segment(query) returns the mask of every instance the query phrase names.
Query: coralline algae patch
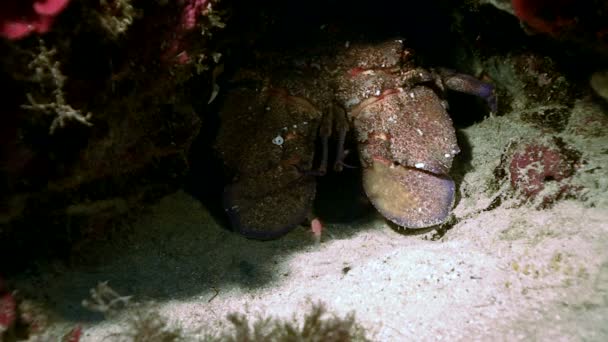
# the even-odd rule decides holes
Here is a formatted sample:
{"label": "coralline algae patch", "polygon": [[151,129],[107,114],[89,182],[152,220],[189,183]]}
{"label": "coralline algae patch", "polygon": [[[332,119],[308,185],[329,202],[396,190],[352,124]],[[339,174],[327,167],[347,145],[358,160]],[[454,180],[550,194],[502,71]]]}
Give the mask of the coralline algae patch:
{"label": "coralline algae patch", "polygon": [[554,136],[544,136],[540,139],[520,139],[510,144],[501,157],[501,161],[495,172],[498,179],[508,179],[511,188],[521,198],[525,200],[534,200],[540,208],[549,206],[556,200],[566,197],[576,195],[578,187],[571,184],[571,178],[580,166],[581,153],[566,144],[561,138]]}

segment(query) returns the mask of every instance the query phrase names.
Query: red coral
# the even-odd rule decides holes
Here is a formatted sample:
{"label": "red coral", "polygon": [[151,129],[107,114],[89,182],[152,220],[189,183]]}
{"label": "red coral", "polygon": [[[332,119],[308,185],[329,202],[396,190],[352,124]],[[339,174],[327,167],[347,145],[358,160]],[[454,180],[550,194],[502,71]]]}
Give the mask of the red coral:
{"label": "red coral", "polygon": [[[2,333],[11,328],[15,322],[16,318],[16,302],[14,296],[10,293],[1,293],[2,289],[0,287],[0,340],[2,340]],[[1,283],[0,286],[4,286]],[[0,278],[0,282],[2,281]]]}
{"label": "red coral", "polygon": [[572,0],[512,0],[512,6],[518,18],[535,30],[539,32],[555,35],[575,24],[572,8],[576,2]]}
{"label": "red coral", "polygon": [[10,0],[0,2],[0,35],[8,39],[15,40],[23,38],[34,32],[39,33],[45,33],[49,31],[56,16],[64,10],[70,0]]}
{"label": "red coral", "polygon": [[512,6],[516,16],[529,27],[535,31],[551,35],[556,38],[576,41],[592,45],[605,51],[608,47],[607,35],[608,31],[608,3],[604,0],[589,0],[585,1],[567,0],[512,0]]}
{"label": "red coral", "polygon": [[78,325],[69,332],[63,337],[62,341],[67,342],[79,342],[82,336],[82,326]]}
{"label": "red coral", "polygon": [[557,139],[552,140],[526,143],[516,147],[515,151],[512,155],[508,166],[508,170],[512,187],[520,191],[525,198],[534,198],[544,189],[547,182],[552,181],[557,182],[558,186],[555,193],[549,194],[542,199],[542,205],[548,204],[554,200],[567,194],[574,190],[566,180],[573,175],[576,169],[579,156],[578,152],[566,148],[561,140]]}

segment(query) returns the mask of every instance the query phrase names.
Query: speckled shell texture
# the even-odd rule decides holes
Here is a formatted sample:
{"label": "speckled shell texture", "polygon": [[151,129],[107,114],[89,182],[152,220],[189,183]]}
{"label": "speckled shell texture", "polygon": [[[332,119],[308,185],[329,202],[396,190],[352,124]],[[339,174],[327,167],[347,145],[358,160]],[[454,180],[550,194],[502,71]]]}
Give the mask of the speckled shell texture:
{"label": "speckled shell texture", "polygon": [[[234,170],[236,174],[230,185],[225,188],[223,202],[224,207],[233,228],[246,237],[265,240],[276,238],[286,233],[305,220],[311,209],[316,192],[316,184],[314,176],[309,176],[304,173],[312,168],[316,139],[321,113],[314,104],[302,97],[293,96],[285,90],[280,78],[272,84],[281,86],[276,88],[259,84],[255,87],[239,87],[230,91],[220,114],[222,123],[218,138],[217,148],[228,168]],[[290,76],[289,80],[298,80]]]}
{"label": "speckled shell texture", "polygon": [[411,228],[421,228],[443,223],[447,218],[454,202],[455,185],[452,179],[447,175],[454,157],[459,151],[452,122],[443,105],[441,100],[432,89],[424,86],[418,86],[410,89],[396,90],[365,101],[353,110],[355,128],[357,133],[361,161],[364,166],[363,181],[365,191],[373,204],[384,216],[399,225]]}

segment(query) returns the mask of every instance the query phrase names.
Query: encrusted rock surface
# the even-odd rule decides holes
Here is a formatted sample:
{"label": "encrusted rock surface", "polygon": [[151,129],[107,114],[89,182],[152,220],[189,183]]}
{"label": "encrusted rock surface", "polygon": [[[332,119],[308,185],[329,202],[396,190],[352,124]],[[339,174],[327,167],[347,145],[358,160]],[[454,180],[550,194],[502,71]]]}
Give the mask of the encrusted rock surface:
{"label": "encrusted rock surface", "polygon": [[[3,90],[0,161],[0,259],[14,258],[13,267],[37,253],[68,254],[82,240],[103,239],[117,222],[142,205],[178,189],[189,169],[188,152],[201,127],[201,111],[206,100],[191,100],[192,93],[198,92],[196,97],[209,98],[211,73],[221,55],[213,49],[211,34],[222,28],[224,24],[214,10],[215,1],[193,0],[171,3],[157,2],[145,4],[130,1],[72,2],[63,0],[38,3],[7,1],[2,8],[14,9],[0,14],[1,37],[0,83]],[[19,29],[26,19],[44,22],[45,26],[36,26],[26,31]],[[201,79],[195,88],[185,85],[193,78]],[[53,12],[47,12],[43,6],[52,6]],[[19,17],[23,11],[34,14]]]}

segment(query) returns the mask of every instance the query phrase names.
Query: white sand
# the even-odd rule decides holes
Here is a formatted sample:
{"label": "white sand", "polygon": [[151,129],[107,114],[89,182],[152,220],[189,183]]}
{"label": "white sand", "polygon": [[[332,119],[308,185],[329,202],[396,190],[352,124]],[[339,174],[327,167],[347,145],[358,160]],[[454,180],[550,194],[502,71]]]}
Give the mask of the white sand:
{"label": "white sand", "polygon": [[[89,252],[98,262],[89,266],[44,268],[37,274],[24,274],[18,285],[25,293],[40,293],[65,327],[84,321],[84,341],[101,341],[112,332],[120,332],[129,313],[104,321],[94,320],[79,304],[99,281],[106,281],[122,295],[132,295],[137,302],[155,301],[154,307],[174,325],[187,331],[217,331],[231,325],[224,318],[230,312],[289,318],[302,315],[314,302],[321,301],[332,311],[342,316],[352,311],[374,340],[385,341],[412,340],[510,340],[608,341],[608,175],[607,133],[589,137],[567,134],[575,129],[568,127],[560,137],[582,152],[585,164],[572,179],[585,187],[585,199],[564,200],[549,209],[537,210],[530,204],[520,205],[509,195],[496,209],[484,211],[493,197],[502,193],[486,190],[506,145],[514,139],[539,133],[518,123],[516,114],[488,119],[461,132],[467,138],[471,169],[465,172],[459,186],[462,196],[454,212],[459,221],[440,240],[432,241],[433,232],[422,234],[402,234],[389,227],[380,216],[346,225],[328,225],[321,245],[315,245],[309,232],[303,227],[276,241],[263,242],[248,240],[221,227],[198,201],[181,192],[168,196],[152,207],[134,223],[123,228],[123,232],[108,245],[96,247]],[[571,120],[574,124],[599,109],[578,103]]]}
{"label": "white sand", "polygon": [[[262,242],[247,240],[220,228],[196,200],[183,193],[178,193],[164,199],[137,223],[137,232],[148,239],[133,242],[125,254],[108,257],[108,263],[93,269],[66,270],[48,279],[48,294],[58,302],[63,312],[79,311],[64,305],[78,305],[77,293],[83,295],[99,281],[107,280],[120,293],[133,295],[140,300],[154,299],[162,314],[186,330],[197,330],[203,325],[212,330],[227,326],[225,316],[229,311],[289,318],[307,311],[311,302],[323,301],[331,311],[342,315],[354,311],[359,322],[369,330],[374,340],[432,340],[491,339],[510,340],[514,338],[547,340],[557,336],[562,340],[605,340],[608,336],[608,214],[606,210],[582,208],[578,202],[570,201],[561,203],[551,210],[539,211],[528,209],[496,209],[460,223],[438,241],[425,240],[429,235],[401,235],[387,226],[381,218],[352,227],[328,226],[324,242],[317,247],[303,228],[278,241]],[[100,341],[112,331],[119,331],[118,320],[86,326],[84,341]],[[345,275],[343,267],[351,267]]]}

